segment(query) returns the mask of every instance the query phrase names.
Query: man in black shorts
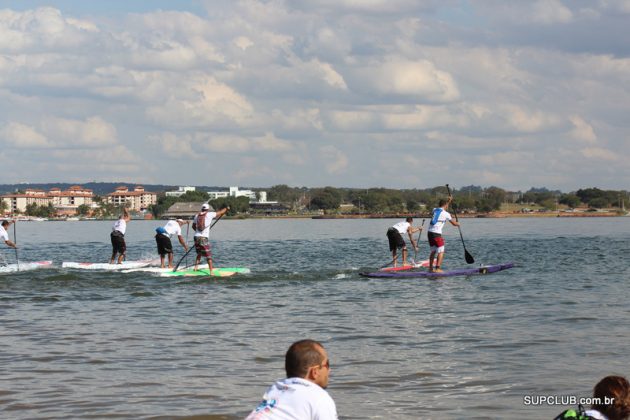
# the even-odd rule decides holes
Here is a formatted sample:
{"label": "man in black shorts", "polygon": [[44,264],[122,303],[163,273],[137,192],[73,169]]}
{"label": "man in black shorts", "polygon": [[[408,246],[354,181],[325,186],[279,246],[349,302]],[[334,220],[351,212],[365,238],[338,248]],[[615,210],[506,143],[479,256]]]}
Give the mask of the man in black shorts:
{"label": "man in black shorts", "polygon": [[176,235],[178,238],[179,242],[183,247],[186,252],[188,248],[182,234],[181,227],[189,222],[187,222],[181,219],[171,220],[163,227],[156,228],[156,237],[155,235],[158,253],[160,256],[161,264],[161,268],[165,268],[165,255],[168,255],[168,268],[173,268],[173,247],[171,241],[171,236]]}
{"label": "man in black shorts", "polygon": [[402,248],[402,265],[405,266],[407,259],[407,249],[406,244],[401,234],[407,233],[408,235],[414,251],[418,251],[412,236],[414,232],[418,232],[422,230],[422,227],[412,228],[413,218],[408,216],[405,221],[400,222],[389,228],[387,232],[387,237],[389,241],[389,248],[392,253],[392,261],[395,268],[397,265],[397,250]]}

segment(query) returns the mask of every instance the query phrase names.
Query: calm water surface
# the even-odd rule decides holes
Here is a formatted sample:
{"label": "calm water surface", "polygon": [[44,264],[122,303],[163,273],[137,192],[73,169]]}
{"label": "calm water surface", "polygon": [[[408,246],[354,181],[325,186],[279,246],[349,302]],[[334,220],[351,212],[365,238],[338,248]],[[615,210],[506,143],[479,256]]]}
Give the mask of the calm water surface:
{"label": "calm water surface", "polygon": [[[26,222],[17,224],[20,261],[53,260],[57,268],[0,276],[0,409],[2,418],[160,418],[242,419],[259,401],[268,384],[284,376],[283,355],[290,343],[307,336],[324,342],[332,363],[330,390],[342,419],[552,418],[567,406],[524,405],[524,396],[557,395],[589,396],[593,385],[606,374],[630,375],[628,364],[630,218],[550,219],[464,219],[462,227],[467,249],[479,263],[517,262],[517,268],[493,275],[432,280],[382,280],[359,278],[358,271],[384,265],[389,260],[385,231],[396,220],[222,220],[211,232],[216,265],[249,266],[253,274],[221,280],[172,280],[139,273],[84,272],[59,268],[62,261],[107,261],[110,255],[109,234],[111,222]],[[131,221],[127,235],[129,260],[154,256],[154,230],[161,222]],[[456,228],[446,227],[447,268],[464,267],[463,249]],[[2,256],[11,263],[16,259],[13,250],[2,247]],[[429,251],[423,239],[420,253]]]}

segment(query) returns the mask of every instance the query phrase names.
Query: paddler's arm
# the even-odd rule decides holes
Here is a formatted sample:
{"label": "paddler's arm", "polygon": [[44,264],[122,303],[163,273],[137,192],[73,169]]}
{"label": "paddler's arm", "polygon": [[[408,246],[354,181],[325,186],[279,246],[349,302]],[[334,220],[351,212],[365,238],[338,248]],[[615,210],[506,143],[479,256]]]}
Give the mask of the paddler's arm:
{"label": "paddler's arm", "polygon": [[[415,252],[417,249],[415,242],[413,238],[413,233],[418,230],[414,229],[416,228],[412,228],[411,225],[408,229],[408,234],[410,241],[411,244]],[[420,229],[421,231],[421,228]]]}
{"label": "paddler's arm", "polygon": [[224,208],[219,210],[216,214],[217,217],[220,217],[226,214],[230,209],[230,207],[228,206]]}
{"label": "paddler's arm", "polygon": [[6,239],[5,244],[8,246],[12,248],[17,249],[17,247],[15,243],[14,244],[11,240],[7,240]]}
{"label": "paddler's arm", "polygon": [[182,235],[178,235],[178,238],[179,242],[183,247],[186,252],[188,249],[185,240]]}

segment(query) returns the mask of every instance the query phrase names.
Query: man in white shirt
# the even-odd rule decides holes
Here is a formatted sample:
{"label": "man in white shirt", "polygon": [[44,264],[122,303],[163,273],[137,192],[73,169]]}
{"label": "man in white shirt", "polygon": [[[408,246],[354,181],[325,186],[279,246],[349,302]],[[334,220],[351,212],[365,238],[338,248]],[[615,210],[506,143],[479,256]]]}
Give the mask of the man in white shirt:
{"label": "man in white shirt", "polygon": [[212,257],[209,241],[209,232],[214,218],[219,218],[226,214],[230,207],[223,208],[217,212],[211,211],[212,209],[208,203],[204,203],[201,208],[201,212],[197,214],[194,218],[192,227],[195,231],[194,238],[194,244],[197,255],[196,257],[194,270],[198,270],[198,266],[202,257],[206,258],[210,274],[213,268]]}
{"label": "man in white shirt", "polygon": [[15,221],[11,221],[3,220],[0,226],[0,238],[4,241],[6,245],[12,248],[17,249],[17,248],[16,244],[12,242],[9,238],[8,232],[7,230],[12,222],[13,224],[14,222]]}
{"label": "man in white shirt", "polygon": [[[124,237],[127,224],[131,219],[127,209],[123,207],[123,212],[112,227],[112,231],[110,235],[110,238],[112,246],[112,255],[110,260],[110,264],[122,264],[126,254],[126,245]],[[116,259],[117,253],[119,255],[117,261]]]}
{"label": "man in white shirt", "polygon": [[155,236],[158,252],[160,256],[161,268],[165,268],[165,255],[168,255],[168,268],[173,268],[173,249],[171,239],[173,235],[177,236],[179,242],[183,247],[185,251],[189,250],[183,237],[181,227],[189,222],[180,219],[175,220],[169,220],[164,227],[160,227],[156,229],[156,236]]}
{"label": "man in white shirt", "polygon": [[429,272],[442,272],[441,267],[445,250],[445,243],[442,234],[442,230],[447,221],[451,223],[454,226],[459,226],[458,222],[452,219],[450,213],[446,210],[452,200],[451,196],[447,199],[441,199],[438,204],[439,207],[433,209],[432,218],[429,224],[428,233],[428,239],[430,247],[429,268]]}
{"label": "man in white shirt", "polygon": [[392,258],[393,266],[397,267],[397,250],[402,248],[402,266],[407,265],[407,247],[402,235],[407,234],[413,248],[417,253],[417,247],[413,239],[413,233],[421,231],[422,227],[416,228],[412,227],[413,219],[412,217],[407,217],[405,221],[399,222],[389,228],[386,234],[389,244],[390,251],[392,252]]}
{"label": "man in white shirt", "polygon": [[329,385],[330,363],[327,353],[322,344],[313,340],[307,339],[293,343],[285,355],[285,367],[287,378],[276,382],[265,393],[262,401],[249,415],[245,420],[338,420],[336,406],[333,400],[325,389]]}

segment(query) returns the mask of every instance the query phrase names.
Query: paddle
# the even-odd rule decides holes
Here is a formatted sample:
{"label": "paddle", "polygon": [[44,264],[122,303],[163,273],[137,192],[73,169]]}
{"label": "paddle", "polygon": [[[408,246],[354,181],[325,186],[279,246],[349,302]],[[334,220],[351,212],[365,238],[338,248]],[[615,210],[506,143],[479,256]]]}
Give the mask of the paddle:
{"label": "paddle", "polygon": [[[181,263],[184,259],[189,254],[191,250],[195,248],[193,244],[188,250],[182,257],[177,264],[173,270],[173,272],[176,272],[179,267]],[[220,216],[210,225],[209,230],[211,230],[218,221],[222,218],[225,213]]]}
{"label": "paddle", "polygon": [[15,250],[17,266],[17,271],[19,271],[20,270],[19,265],[19,259],[17,245],[17,239],[16,226],[17,224],[15,220],[14,219],[13,225],[14,223],[14,238]]}
{"label": "paddle", "polygon": [[[415,250],[413,263],[416,264],[418,249],[422,230],[420,230],[416,241],[416,245]],[[423,228],[425,221],[423,218],[421,228]]]}
{"label": "paddle", "polygon": [[398,257],[394,258],[390,261],[384,265],[383,264],[380,268],[379,266],[379,270],[386,267],[390,265],[395,262],[397,258]]}
{"label": "paddle", "polygon": [[[187,223],[186,236],[186,241],[184,241],[188,244],[189,233],[190,223],[190,222]],[[187,253],[186,256],[186,266],[189,266],[188,262]]]}
{"label": "paddle", "polygon": [[[460,226],[457,226],[465,253],[465,259],[468,264],[473,264],[475,261],[473,257],[467,250],[465,246],[464,239],[461,230]],[[456,211],[455,210],[454,205],[452,209],[456,220],[455,221],[459,223]],[[451,192],[449,186],[449,184],[446,184],[447,190],[450,198],[451,196],[452,198]]]}

